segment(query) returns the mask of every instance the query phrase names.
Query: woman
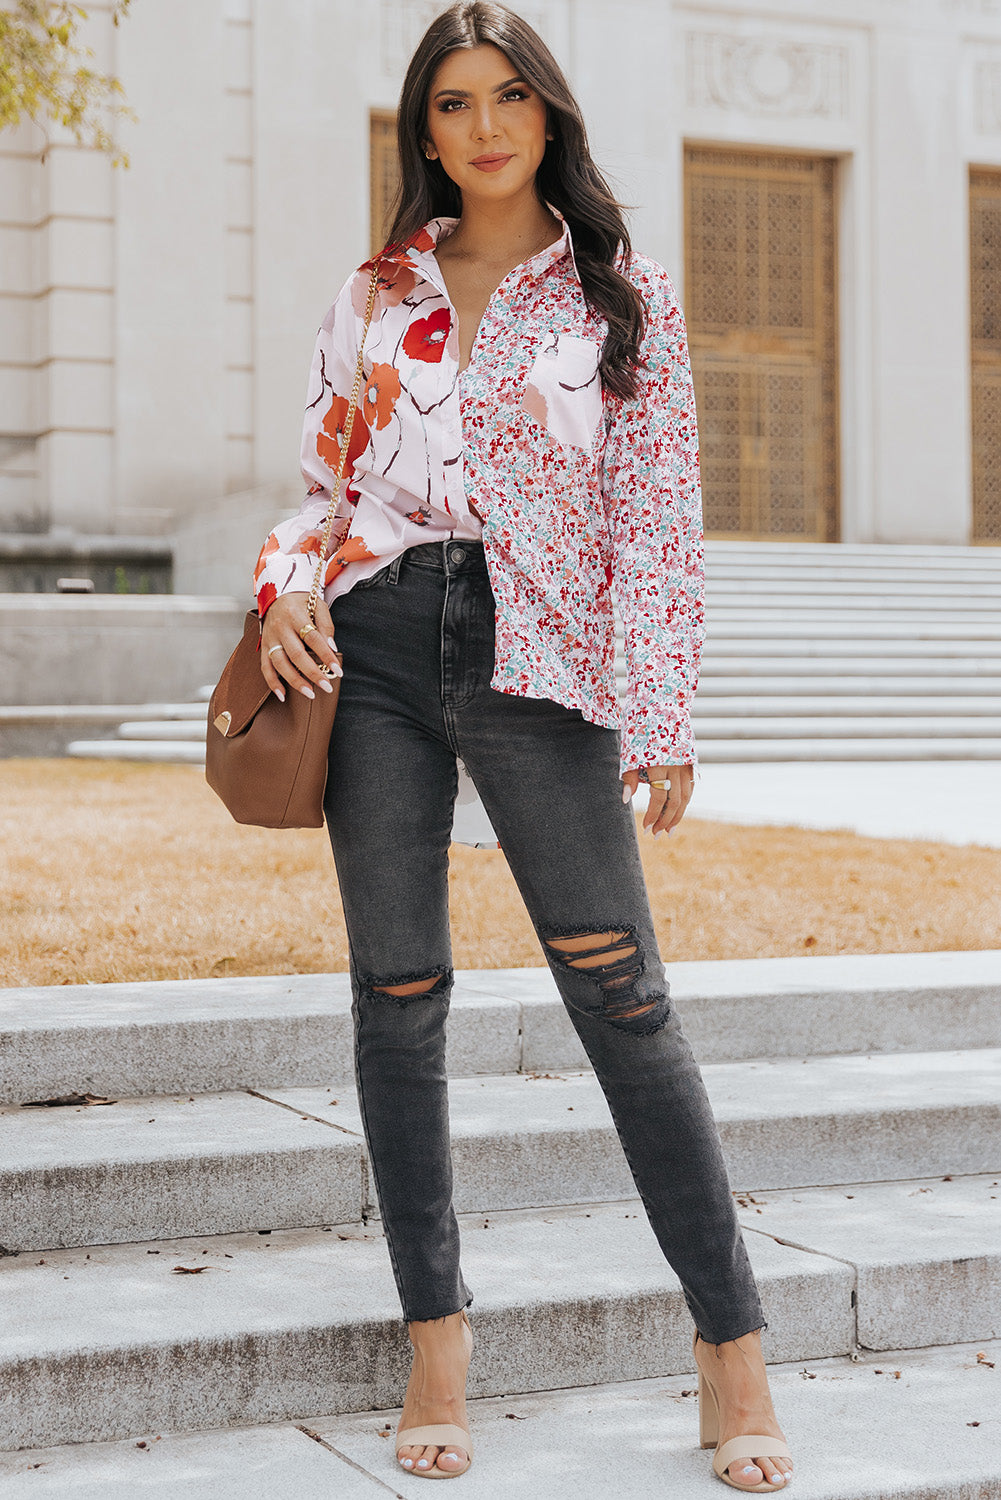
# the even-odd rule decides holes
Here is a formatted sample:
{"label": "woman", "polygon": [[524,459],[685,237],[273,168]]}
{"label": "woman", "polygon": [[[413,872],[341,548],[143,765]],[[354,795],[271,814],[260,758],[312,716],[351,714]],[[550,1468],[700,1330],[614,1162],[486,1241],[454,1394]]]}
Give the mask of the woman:
{"label": "woman", "polygon": [[[452,977],[447,910],[447,855],[459,757],[470,771],[521,890],[564,1000],[603,1088],[650,1221],[693,1312],[707,1446],[718,1401],[717,1472],[737,1488],[777,1489],[792,1474],[759,1349],[763,1318],[703,1081],[669,999],[645,892],[629,800],[642,778],[652,786],[643,826],[655,836],[678,825],[692,793],[695,754],[688,715],[702,640],[702,553],[696,429],[683,317],[666,271],[631,251],[619,208],[590,158],[581,114],[554,59],[528,24],[499,4],[457,4],[434,21],[411,59],[398,111],[402,188],[365,349],[365,377],[314,630],[305,606],[331,486],[339,465],[372,262],[351,275],[319,330],[301,456],[310,490],[299,516],[278,526],[265,543],[257,573],[264,678],[275,693],[322,691],[336,641],[346,666],[331,744],[326,816],[349,933],[358,1092],[388,1247],[415,1356],[396,1443],[403,1468],[436,1479],[464,1473],[473,1455],[463,1398],[472,1341],[452,1198],[443,1032]],[[624,714],[615,695],[611,586],[624,621],[629,678]]]}

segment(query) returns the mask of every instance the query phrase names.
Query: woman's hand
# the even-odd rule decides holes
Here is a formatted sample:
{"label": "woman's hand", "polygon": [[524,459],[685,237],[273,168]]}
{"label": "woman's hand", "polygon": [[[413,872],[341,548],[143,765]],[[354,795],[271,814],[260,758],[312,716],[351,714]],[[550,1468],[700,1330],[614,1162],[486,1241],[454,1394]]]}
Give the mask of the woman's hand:
{"label": "woman's hand", "polygon": [[[694,789],[694,766],[690,764],[653,767],[646,768],[650,783],[661,781],[669,783],[667,787],[650,786],[649,803],[643,819],[643,829],[652,831],[654,837],[665,831],[669,832],[682,819]],[[640,781],[640,771],[632,770],[623,774],[624,791],[623,800],[628,802],[635,793]]]}
{"label": "woman's hand", "polygon": [[316,697],[311,683],[330,693],[333,686],[323,673],[321,664],[330,665],[336,677],[343,673],[335,658],[334,632],[329,611],[321,596],[316,607],[315,628],[303,639],[300,633],[311,622],[307,607],[309,593],[294,592],[279,596],[270,606],[264,618],[261,643],[261,669],[268,686],[282,702],[286,697],[281,678],[309,698]]}

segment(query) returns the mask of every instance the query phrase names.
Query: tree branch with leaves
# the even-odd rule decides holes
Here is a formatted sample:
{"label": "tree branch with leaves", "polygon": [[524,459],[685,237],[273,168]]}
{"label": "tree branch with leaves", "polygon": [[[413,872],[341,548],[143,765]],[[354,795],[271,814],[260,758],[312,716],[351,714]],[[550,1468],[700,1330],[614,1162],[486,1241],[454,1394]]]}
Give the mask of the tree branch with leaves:
{"label": "tree branch with leaves", "polygon": [[[60,0],[17,0],[17,4],[0,7],[0,131],[18,126],[26,116],[41,126],[54,122],[69,130],[79,143],[111,155],[113,166],[129,166],[128,154],[120,150],[111,131],[116,120],[138,118],[125,101],[124,88],[117,78],[103,74],[92,67],[93,50],[80,44],[79,27],[89,19],[85,8]],[[128,10],[131,0],[116,0],[111,17],[116,28]]]}

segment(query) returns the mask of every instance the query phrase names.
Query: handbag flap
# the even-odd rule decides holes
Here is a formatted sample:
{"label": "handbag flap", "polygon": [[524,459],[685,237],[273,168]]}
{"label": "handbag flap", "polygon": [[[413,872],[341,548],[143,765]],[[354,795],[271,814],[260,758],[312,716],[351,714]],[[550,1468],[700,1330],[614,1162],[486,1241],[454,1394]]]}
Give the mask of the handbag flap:
{"label": "handbag flap", "polygon": [[243,636],[223,670],[212,696],[210,708],[210,723],[226,736],[232,736],[245,730],[256,714],[272,694],[262,674],[260,666],[260,622],[256,609],[246,614]]}

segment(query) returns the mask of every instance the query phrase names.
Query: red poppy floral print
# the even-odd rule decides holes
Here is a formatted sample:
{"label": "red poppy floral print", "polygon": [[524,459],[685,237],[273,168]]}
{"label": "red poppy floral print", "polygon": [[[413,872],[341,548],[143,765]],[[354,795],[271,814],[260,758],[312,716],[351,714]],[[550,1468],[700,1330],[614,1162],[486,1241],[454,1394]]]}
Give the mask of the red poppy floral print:
{"label": "red poppy floral print", "polygon": [[426,318],[416,320],[408,327],[403,339],[403,351],[411,358],[437,363],[441,361],[451,325],[451,315],[448,308],[440,308]]}
{"label": "red poppy floral print", "polygon": [[[647,311],[638,394],[628,402],[602,392],[597,364],[607,327],[586,305],[567,224],[560,239],[510,272],[490,299],[477,332],[472,363],[459,373],[458,322],[433,251],[458,220],[431,220],[410,243],[383,252],[372,323],[365,343],[364,384],[325,567],[324,596],[329,603],[418,542],[482,538],[497,608],[494,689],[559,702],[599,724],[621,728],[621,769],[696,762],[690,718],[704,635],[704,573],[697,428],[685,323],[671,279],[659,264],[637,253],[621,268],[645,299]],[[370,260],[350,276],[319,328],[309,380],[301,459],[308,492],[298,516],[279,524],[266,541],[254,574],[261,617],[280,593],[309,590],[341,451],[372,266]],[[621,705],[616,691],[613,592],[623,624],[628,685]]]}
{"label": "red poppy floral print", "polygon": [[[316,453],[335,474],[339,468],[349,408],[349,398],[334,396],[330,402],[322,421],[320,429],[316,436]],[[350,472],[367,443],[367,435],[364,421],[359,419],[356,411],[356,419],[353,425],[345,472]]]}
{"label": "red poppy floral print", "polygon": [[366,385],[363,400],[363,410],[366,422],[380,430],[387,426],[391,418],[401,390],[399,375],[393,366],[389,364],[375,363]]}

